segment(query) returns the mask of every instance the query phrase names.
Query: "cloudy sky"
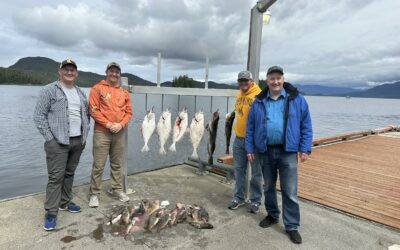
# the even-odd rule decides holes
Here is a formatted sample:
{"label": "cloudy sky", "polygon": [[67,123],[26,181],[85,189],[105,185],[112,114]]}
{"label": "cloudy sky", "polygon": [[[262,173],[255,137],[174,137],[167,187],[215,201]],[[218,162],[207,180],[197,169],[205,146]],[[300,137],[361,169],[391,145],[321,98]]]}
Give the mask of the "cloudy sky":
{"label": "cloudy sky", "polygon": [[[81,70],[103,73],[105,65],[110,61],[120,62],[124,72],[132,73],[151,81],[156,81],[156,60],[157,52],[161,52],[163,57],[162,72],[162,81],[170,80],[175,76],[186,74],[196,79],[203,80],[206,54],[210,59],[210,79],[220,82],[234,82],[237,72],[246,68],[250,9],[255,4],[256,0],[156,0],[79,1],[39,0],[32,1],[15,0],[0,2],[0,38],[2,42],[0,49],[0,66],[7,67],[13,64],[17,59],[27,56],[44,56],[59,61],[67,57],[75,59]],[[269,25],[264,26],[263,31],[260,78],[265,78],[266,67],[276,63],[284,67],[287,80],[300,84],[310,84],[314,83],[330,85],[362,87],[400,80],[400,0],[278,0],[271,8],[272,17]]]}

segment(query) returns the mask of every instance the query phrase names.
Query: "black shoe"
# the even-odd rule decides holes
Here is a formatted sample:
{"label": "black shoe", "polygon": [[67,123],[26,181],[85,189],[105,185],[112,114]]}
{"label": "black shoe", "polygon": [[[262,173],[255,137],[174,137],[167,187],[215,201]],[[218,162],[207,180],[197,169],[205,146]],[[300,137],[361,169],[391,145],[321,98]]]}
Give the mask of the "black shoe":
{"label": "black shoe", "polygon": [[293,230],[289,231],[286,231],[289,236],[290,240],[294,243],[296,244],[300,244],[302,243],[302,239],[300,234],[299,234],[298,230]]}
{"label": "black shoe", "polygon": [[261,206],[257,203],[251,203],[249,206],[249,212],[252,213],[257,214],[259,211],[259,206]]}
{"label": "black shoe", "polygon": [[229,209],[234,210],[235,210],[241,206],[242,206],[246,203],[244,202],[238,202],[235,200],[234,199],[228,207]]}
{"label": "black shoe", "polygon": [[272,225],[277,224],[279,221],[279,219],[273,218],[273,217],[269,215],[265,217],[259,224],[259,226],[263,228],[267,228],[271,226]]}

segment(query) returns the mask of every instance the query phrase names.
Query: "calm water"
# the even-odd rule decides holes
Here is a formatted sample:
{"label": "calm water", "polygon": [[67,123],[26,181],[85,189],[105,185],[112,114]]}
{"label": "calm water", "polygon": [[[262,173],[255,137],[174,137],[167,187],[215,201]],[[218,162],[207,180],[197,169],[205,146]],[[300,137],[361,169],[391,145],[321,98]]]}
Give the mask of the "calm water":
{"label": "calm water", "polygon": [[[33,125],[32,116],[37,97],[41,87],[27,86],[0,86],[0,186],[0,199],[36,192],[44,191],[47,180],[47,172],[43,144],[44,140]],[[217,143],[216,156],[224,154],[225,141],[224,136],[224,116],[227,110],[233,110],[234,98],[219,98],[197,97],[195,106],[195,98],[191,96],[183,97],[179,99],[175,96],[165,96],[163,102],[160,95],[149,95],[146,101],[145,95],[134,95],[132,99],[134,111],[134,118],[129,127],[129,137],[128,158],[129,172],[132,173],[182,162],[192,153],[188,134],[178,144],[176,153],[168,152],[167,156],[158,156],[158,138],[155,134],[150,140],[151,153],[140,153],[143,142],[139,128],[145,113],[147,103],[148,107],[155,106],[158,120],[162,106],[172,108],[174,121],[178,108],[188,107],[190,121],[193,116],[195,108],[204,110],[208,122],[212,110],[220,109],[221,113]],[[330,97],[307,97],[312,116],[315,138],[366,129],[382,127],[388,124],[400,124],[400,99],[373,99]],[[75,184],[87,183],[91,172],[92,156],[92,133],[90,133],[87,146],[83,154],[75,176]],[[206,142],[209,136],[205,135],[199,149],[199,156],[205,160],[207,155]],[[109,174],[107,167],[103,177],[108,178]],[[84,89],[88,93],[90,89]],[[134,187],[134,183],[129,184]]]}

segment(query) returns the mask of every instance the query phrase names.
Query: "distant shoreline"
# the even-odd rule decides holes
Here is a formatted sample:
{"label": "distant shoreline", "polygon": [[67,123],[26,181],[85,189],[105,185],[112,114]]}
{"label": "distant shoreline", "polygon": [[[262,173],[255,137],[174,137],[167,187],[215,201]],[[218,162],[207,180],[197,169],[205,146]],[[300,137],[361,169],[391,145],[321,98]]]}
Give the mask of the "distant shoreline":
{"label": "distant shoreline", "polygon": [[[364,98],[377,99],[390,99],[399,100],[400,98],[382,97],[364,97],[360,96],[354,97],[350,95],[313,95],[303,94],[304,96],[321,97],[338,97],[346,99],[359,98],[366,99]],[[40,84],[30,84],[26,83],[22,84],[16,83],[0,83],[0,86],[4,85],[5,86],[31,86],[38,87],[46,85],[50,83]],[[80,86],[83,88],[90,88],[92,87],[84,86]],[[346,98],[349,96],[351,98]]]}

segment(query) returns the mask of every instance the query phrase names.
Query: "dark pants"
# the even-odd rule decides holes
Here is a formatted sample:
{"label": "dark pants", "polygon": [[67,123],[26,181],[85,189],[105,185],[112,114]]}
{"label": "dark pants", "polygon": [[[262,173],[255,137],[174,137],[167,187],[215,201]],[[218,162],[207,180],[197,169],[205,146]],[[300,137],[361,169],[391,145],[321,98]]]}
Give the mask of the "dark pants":
{"label": "dark pants", "polygon": [[297,192],[297,185],[298,177],[297,168],[298,164],[297,153],[287,152],[284,151],[283,147],[268,147],[267,152],[260,154],[256,154],[262,169],[264,180],[264,185],[265,207],[269,215],[278,219],[280,215],[280,211],[278,205],[276,188],[276,184],[278,173],[279,172],[280,183],[282,198],[283,216],[283,220],[286,230],[297,230],[300,224],[300,213]]}
{"label": "dark pants", "polygon": [[81,137],[70,138],[70,145],[65,145],[59,144],[55,139],[45,142],[44,146],[46,154],[47,167],[48,171],[48,182],[46,190],[46,198],[44,206],[48,214],[57,215],[59,207],[65,207],[72,199],[72,188],[75,171],[79,162],[81,154],[85,146],[82,143]]}

